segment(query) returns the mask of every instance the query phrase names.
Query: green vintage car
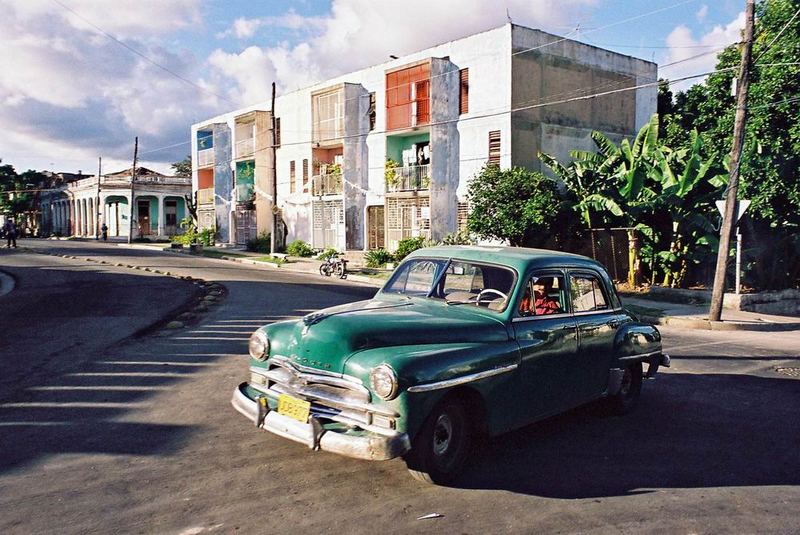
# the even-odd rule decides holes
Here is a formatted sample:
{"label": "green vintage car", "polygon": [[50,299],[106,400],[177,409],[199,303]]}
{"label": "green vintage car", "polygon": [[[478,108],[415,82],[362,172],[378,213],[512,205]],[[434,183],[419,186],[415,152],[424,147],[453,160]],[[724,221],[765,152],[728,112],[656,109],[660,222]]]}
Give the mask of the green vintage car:
{"label": "green vintage car", "polygon": [[445,246],[420,249],[407,257],[373,299],[325,309],[296,320],[273,323],[260,328],[250,337],[250,377],[234,390],[232,405],[256,426],[312,448],[367,460],[385,460],[403,456],[413,476],[428,482],[447,483],[459,474],[479,435],[497,435],[601,398],[620,414],[631,410],[639,398],[643,377],[653,377],[660,366],[669,366],[669,357],[663,353],[658,329],[640,322],[623,308],[609,276],[600,264],[583,256],[543,250],[506,247]]}

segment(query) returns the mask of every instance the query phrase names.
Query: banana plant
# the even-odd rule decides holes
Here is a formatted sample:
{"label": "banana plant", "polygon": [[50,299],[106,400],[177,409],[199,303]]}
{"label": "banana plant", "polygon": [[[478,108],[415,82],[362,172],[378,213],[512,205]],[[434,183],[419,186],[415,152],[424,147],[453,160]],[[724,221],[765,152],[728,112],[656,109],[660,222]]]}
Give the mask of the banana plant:
{"label": "banana plant", "polygon": [[663,285],[676,287],[683,285],[690,263],[699,261],[704,251],[708,254],[716,238],[716,233],[711,220],[715,212],[713,202],[719,195],[719,190],[727,183],[727,175],[720,164],[718,156],[715,152],[703,159],[702,155],[703,141],[697,130],[690,132],[690,141],[688,147],[675,150],[662,147],[654,153],[653,180],[658,191],[655,209],[669,213],[672,223],[669,249],[658,253],[665,274]]}

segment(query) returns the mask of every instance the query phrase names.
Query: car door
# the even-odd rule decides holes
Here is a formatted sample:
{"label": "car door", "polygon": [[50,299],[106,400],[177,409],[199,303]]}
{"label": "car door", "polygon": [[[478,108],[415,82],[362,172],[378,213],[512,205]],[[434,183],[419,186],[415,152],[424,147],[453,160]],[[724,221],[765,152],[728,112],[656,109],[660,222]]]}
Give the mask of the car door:
{"label": "car door", "polygon": [[576,324],[579,349],[579,357],[571,378],[576,395],[587,401],[600,396],[606,389],[613,353],[616,330],[620,323],[619,312],[615,307],[601,276],[593,270],[569,270],[569,286],[570,304]]}
{"label": "car door", "polygon": [[[531,272],[525,280],[526,286],[517,304],[512,323],[516,339],[520,348],[519,383],[520,416],[526,423],[561,411],[570,406],[572,394],[563,390],[569,382],[578,354],[576,323],[569,310],[565,274],[561,269]],[[535,310],[525,309],[526,296],[533,296],[533,283],[544,278],[551,279],[553,289],[551,297],[560,301],[559,309],[537,314]]]}

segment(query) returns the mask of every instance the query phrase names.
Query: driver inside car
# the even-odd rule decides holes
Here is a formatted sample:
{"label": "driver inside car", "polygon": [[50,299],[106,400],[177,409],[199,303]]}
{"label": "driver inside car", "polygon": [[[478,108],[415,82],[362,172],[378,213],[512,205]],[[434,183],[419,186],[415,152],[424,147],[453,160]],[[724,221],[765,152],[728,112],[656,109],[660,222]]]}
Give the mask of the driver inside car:
{"label": "driver inside car", "polygon": [[553,287],[553,279],[549,277],[541,277],[532,281],[533,295],[535,299],[531,300],[531,291],[527,289],[520,305],[520,312],[525,315],[543,315],[559,313],[562,311],[559,301],[549,295],[552,291]]}

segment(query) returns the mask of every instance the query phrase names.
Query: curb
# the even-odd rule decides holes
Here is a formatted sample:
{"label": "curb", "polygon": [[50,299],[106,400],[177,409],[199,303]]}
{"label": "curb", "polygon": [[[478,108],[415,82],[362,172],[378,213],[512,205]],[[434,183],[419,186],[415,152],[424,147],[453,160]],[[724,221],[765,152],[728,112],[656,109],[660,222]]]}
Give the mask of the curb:
{"label": "curb", "polygon": [[701,319],[697,318],[693,319],[668,316],[659,317],[642,315],[638,318],[643,322],[655,325],[686,328],[685,329],[719,331],[745,331],[778,332],[800,330],[800,322],[796,322],[778,323],[734,321],[724,321],[716,322],[705,319]]}
{"label": "curb", "polygon": [[[310,271],[297,270],[284,264],[280,265],[269,262],[265,262],[241,257],[235,257],[223,255],[216,257],[206,257],[202,255],[194,255],[186,250],[167,248],[160,249],[165,252],[195,256],[215,260],[223,260],[243,264],[258,266],[300,274],[311,275],[317,275],[317,273]],[[346,279],[341,280],[357,282],[376,287],[382,287],[385,281],[379,281],[366,276],[348,273]],[[336,280],[336,277],[326,277],[325,280]],[[152,246],[147,249],[154,250]]]}
{"label": "curb", "polygon": [[23,248],[26,252],[76,260],[82,260],[104,266],[138,270],[189,282],[197,286],[199,291],[183,303],[174,308],[159,319],[135,332],[125,339],[116,342],[121,343],[129,339],[137,338],[150,333],[163,330],[179,329],[199,322],[202,314],[210,311],[212,305],[220,305],[227,295],[227,289],[221,284],[217,282],[211,282],[195,277],[178,275],[170,272],[137,265],[116,263],[91,257],[52,253],[27,248]]}

